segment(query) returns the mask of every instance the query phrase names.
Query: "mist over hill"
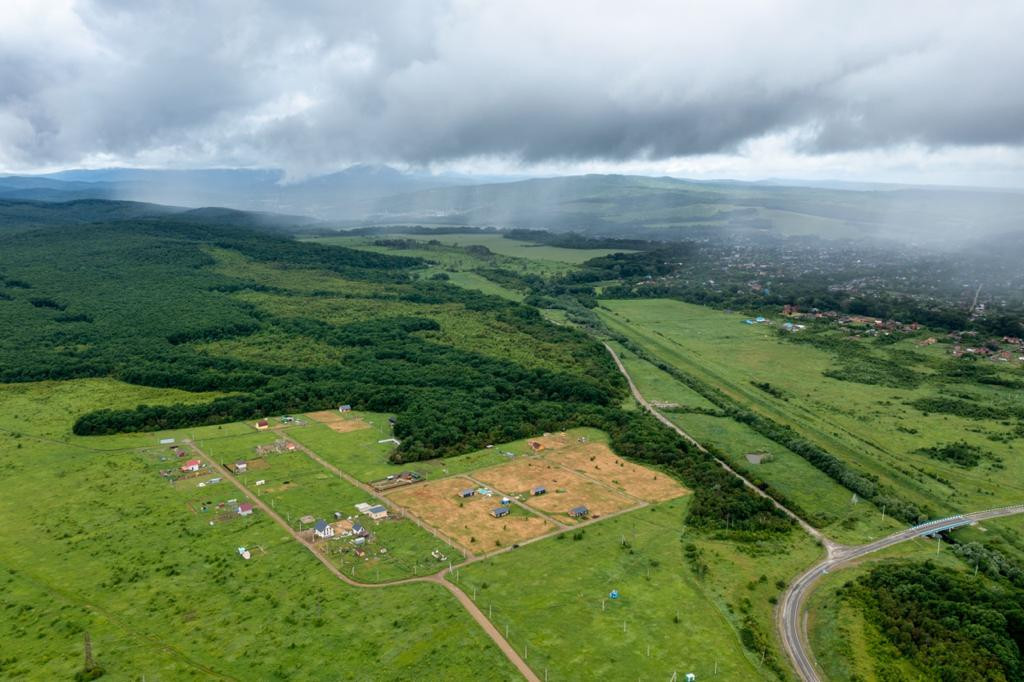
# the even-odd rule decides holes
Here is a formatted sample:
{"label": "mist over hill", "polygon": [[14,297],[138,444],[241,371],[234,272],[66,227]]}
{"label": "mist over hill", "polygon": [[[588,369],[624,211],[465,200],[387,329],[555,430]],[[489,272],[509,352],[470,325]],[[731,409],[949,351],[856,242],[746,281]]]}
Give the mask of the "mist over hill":
{"label": "mist over hill", "polygon": [[746,182],[726,180],[706,181],[626,175],[585,175],[504,181],[499,178],[405,172],[386,166],[357,165],[338,172],[289,182],[282,171],[269,169],[150,170],[140,169],[71,170],[42,176],[0,176],[0,199],[58,202],[88,199],[112,199],[191,208],[219,207],[293,216],[284,223],[299,225],[319,221],[326,227],[344,228],[374,224],[485,225],[506,229],[523,228],[578,232],[584,235],[674,241],[709,232],[750,232],[789,236],[813,235],[831,239],[893,240],[930,247],[953,247],[1015,238],[1024,228],[1024,192],[996,189],[789,181]]}

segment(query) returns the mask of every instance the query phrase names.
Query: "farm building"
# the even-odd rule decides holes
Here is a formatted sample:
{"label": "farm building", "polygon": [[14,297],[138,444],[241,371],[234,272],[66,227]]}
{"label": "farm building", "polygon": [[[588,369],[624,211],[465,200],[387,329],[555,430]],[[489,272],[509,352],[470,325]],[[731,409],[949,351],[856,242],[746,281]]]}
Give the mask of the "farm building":
{"label": "farm building", "polygon": [[531,494],[535,496],[542,495],[546,493],[546,488],[543,486],[536,486],[531,489]]}
{"label": "farm building", "polygon": [[326,539],[334,536],[334,528],[328,524],[324,519],[318,519],[314,527],[314,535],[318,537]]}
{"label": "farm building", "polygon": [[243,473],[247,471],[247,462],[243,461],[239,461],[234,464],[234,469],[236,473]]}
{"label": "farm building", "polygon": [[238,506],[237,513],[241,516],[250,516],[253,512],[253,505],[247,503],[243,503]]}
{"label": "farm building", "polygon": [[358,503],[354,505],[357,510],[361,513],[367,513],[373,505],[366,503]]}
{"label": "farm building", "polygon": [[510,512],[509,508],[503,506],[492,509],[490,513],[494,518],[500,518],[508,515]]}
{"label": "farm building", "polygon": [[378,505],[370,508],[367,512],[371,519],[375,520],[379,520],[384,519],[388,517],[388,511],[385,506]]}
{"label": "farm building", "polygon": [[346,412],[350,412],[352,409],[351,405],[346,404],[344,405],[339,406],[339,412],[346,413]]}
{"label": "farm building", "polygon": [[568,513],[570,517],[577,518],[581,518],[586,516],[590,513],[586,506],[578,506],[570,509]]}
{"label": "farm building", "polygon": [[255,426],[257,430],[263,431],[269,429],[269,423],[267,419],[262,419],[257,422]]}
{"label": "farm building", "polygon": [[201,465],[200,461],[196,459],[193,459],[188,461],[183,465],[179,468],[183,472],[195,472],[199,470]]}
{"label": "farm building", "polygon": [[460,497],[465,498],[471,497],[475,494],[475,490],[471,488],[463,489],[460,493]]}

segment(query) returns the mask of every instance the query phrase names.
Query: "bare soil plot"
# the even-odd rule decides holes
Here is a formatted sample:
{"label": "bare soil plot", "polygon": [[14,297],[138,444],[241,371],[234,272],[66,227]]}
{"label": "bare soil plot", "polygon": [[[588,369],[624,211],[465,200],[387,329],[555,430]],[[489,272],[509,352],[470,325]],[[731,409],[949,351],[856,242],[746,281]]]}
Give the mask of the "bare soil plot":
{"label": "bare soil plot", "polygon": [[314,420],[324,424],[336,432],[341,433],[345,433],[370,428],[370,424],[358,417],[350,416],[331,410],[325,410],[323,411],[309,413],[308,416]]}
{"label": "bare soil plot", "polygon": [[269,464],[265,458],[259,457],[251,460],[247,460],[247,467],[248,471],[253,471],[264,470],[269,468]]}
{"label": "bare soil plot", "polygon": [[489,497],[478,494],[468,498],[462,498],[458,495],[463,489],[479,487],[465,477],[456,476],[398,489],[388,494],[389,498],[425,522],[451,537],[465,547],[481,553],[493,550],[498,546],[507,546],[554,530],[555,526],[539,516],[527,515],[521,508],[513,508],[511,514],[502,518],[493,518],[489,512],[500,505],[500,497],[496,495]]}
{"label": "bare soil plot", "polygon": [[[474,472],[474,477],[501,492],[515,496],[531,507],[553,516],[563,523],[572,523],[576,521],[568,516],[568,511],[574,507],[587,506],[591,517],[602,516],[634,506],[636,501],[545,459],[522,457],[505,464]],[[545,486],[546,492],[541,495],[531,495],[531,489],[537,486]]]}
{"label": "bare soil plot", "polygon": [[690,492],[667,474],[623,459],[615,454],[607,445],[600,443],[582,443],[574,442],[565,444],[557,448],[545,448],[544,455],[545,459],[595,479],[607,486],[631,496],[650,502],[655,502],[673,499]]}

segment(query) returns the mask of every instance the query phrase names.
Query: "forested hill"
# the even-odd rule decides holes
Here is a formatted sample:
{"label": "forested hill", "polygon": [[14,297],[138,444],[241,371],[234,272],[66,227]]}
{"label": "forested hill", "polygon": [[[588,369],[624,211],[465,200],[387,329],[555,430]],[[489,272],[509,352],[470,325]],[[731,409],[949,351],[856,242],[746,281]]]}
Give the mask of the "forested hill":
{"label": "forested hill", "polygon": [[301,242],[264,230],[160,218],[68,225],[0,234],[0,383],[109,376],[135,384],[226,393],[210,403],[96,411],[79,417],[74,432],[84,435],[228,422],[352,403],[357,409],[397,413],[398,462],[457,453],[546,431],[587,424],[608,430],[619,453],[673,467],[689,486],[700,489],[691,508],[691,523],[718,526],[725,517],[739,531],[786,530],[790,524],[705,457],[645,415],[620,409],[627,388],[604,349],[585,334],[544,321],[537,309],[421,277],[421,260]]}
{"label": "forested hill", "polygon": [[227,208],[210,208],[188,209],[180,207],[133,201],[118,201],[88,198],[57,202],[4,199],[0,193],[0,234],[57,226],[75,226],[131,220],[166,221],[170,222],[270,229],[284,229],[310,226],[314,221],[308,217],[235,210]]}

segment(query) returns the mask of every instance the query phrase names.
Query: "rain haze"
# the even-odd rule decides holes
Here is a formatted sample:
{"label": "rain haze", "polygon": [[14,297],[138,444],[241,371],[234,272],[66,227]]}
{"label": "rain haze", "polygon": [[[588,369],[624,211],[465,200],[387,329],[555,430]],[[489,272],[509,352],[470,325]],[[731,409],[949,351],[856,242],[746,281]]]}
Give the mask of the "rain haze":
{"label": "rain haze", "polygon": [[1024,681],[1024,0],[0,0],[0,680],[416,680],[854,682],[901,680]]}

